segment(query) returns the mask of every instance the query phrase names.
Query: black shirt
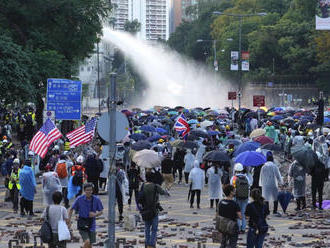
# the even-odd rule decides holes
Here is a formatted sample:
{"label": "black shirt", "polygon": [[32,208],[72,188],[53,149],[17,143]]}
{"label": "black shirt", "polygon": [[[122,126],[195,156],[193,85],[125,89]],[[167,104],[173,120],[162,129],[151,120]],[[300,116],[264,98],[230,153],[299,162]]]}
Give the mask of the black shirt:
{"label": "black shirt", "polygon": [[238,204],[235,201],[231,200],[221,200],[218,206],[218,211],[219,215],[233,220],[236,221],[238,217],[237,212],[240,212],[240,208]]}
{"label": "black shirt", "polygon": [[[255,202],[252,202],[248,204],[246,208],[245,215],[250,217],[249,220],[249,226],[251,227],[255,227],[259,217],[262,213],[262,205],[259,204]],[[264,207],[263,218],[267,218],[265,217],[270,214],[269,207],[267,203],[264,203],[263,205]]]}
{"label": "black shirt", "polygon": [[161,172],[165,174],[172,174],[172,170],[174,165],[174,162],[169,158],[165,158],[161,163]]}

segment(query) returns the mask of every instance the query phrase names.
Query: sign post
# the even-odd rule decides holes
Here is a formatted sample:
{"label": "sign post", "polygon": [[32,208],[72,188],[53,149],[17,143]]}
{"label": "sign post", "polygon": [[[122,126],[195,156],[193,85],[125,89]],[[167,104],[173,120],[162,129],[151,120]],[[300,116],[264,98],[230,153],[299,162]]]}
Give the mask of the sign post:
{"label": "sign post", "polygon": [[80,81],[74,81],[66,79],[54,79],[50,78],[52,79],[47,79],[47,111],[55,111],[55,119],[60,120],[81,120],[81,105],[82,89],[82,85]]}
{"label": "sign post", "polygon": [[254,107],[258,107],[258,121],[260,121],[260,107],[266,106],[265,105],[265,96],[263,95],[254,95],[253,98],[253,105]]}
{"label": "sign post", "polygon": [[228,100],[231,100],[232,102],[232,109],[233,107],[233,100],[236,100],[237,98],[237,93],[235,92],[228,92]]}

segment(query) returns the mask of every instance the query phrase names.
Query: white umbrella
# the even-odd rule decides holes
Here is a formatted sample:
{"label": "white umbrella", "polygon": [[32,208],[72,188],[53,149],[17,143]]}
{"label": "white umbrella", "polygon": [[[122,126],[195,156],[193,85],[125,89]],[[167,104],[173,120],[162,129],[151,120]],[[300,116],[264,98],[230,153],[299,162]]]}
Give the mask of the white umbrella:
{"label": "white umbrella", "polygon": [[152,150],[150,150],[144,149],[146,150],[142,150],[135,153],[133,157],[133,161],[139,166],[145,168],[153,168],[161,165],[161,158],[158,154],[158,153]]}
{"label": "white umbrella", "polygon": [[213,121],[210,121],[206,120],[202,122],[201,121],[200,126],[203,128],[207,128],[205,127],[212,126],[213,125]]}
{"label": "white umbrella", "polygon": [[258,128],[260,129],[256,129],[251,132],[250,137],[250,138],[254,138],[265,135],[266,134],[266,130],[264,129]]}

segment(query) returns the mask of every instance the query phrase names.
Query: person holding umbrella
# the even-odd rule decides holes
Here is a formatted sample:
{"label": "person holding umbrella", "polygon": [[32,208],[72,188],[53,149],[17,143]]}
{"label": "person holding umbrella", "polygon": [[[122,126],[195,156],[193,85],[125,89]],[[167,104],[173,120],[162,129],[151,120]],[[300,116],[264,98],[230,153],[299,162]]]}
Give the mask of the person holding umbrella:
{"label": "person holding umbrella", "polygon": [[305,190],[306,184],[306,169],[295,159],[293,163],[290,166],[288,175],[290,183],[293,179],[293,194],[296,200],[297,206],[296,210],[298,211],[306,208]]}
{"label": "person holding umbrella", "polygon": [[282,185],[283,184],[283,180],[281,176],[280,172],[277,166],[274,162],[273,156],[272,152],[268,151],[266,155],[267,162],[264,165],[261,169],[260,173],[259,184],[262,188],[262,195],[264,199],[268,202],[273,201],[274,205],[273,206],[273,214],[278,214],[277,209],[278,211],[278,203],[277,199],[278,195],[278,184]]}

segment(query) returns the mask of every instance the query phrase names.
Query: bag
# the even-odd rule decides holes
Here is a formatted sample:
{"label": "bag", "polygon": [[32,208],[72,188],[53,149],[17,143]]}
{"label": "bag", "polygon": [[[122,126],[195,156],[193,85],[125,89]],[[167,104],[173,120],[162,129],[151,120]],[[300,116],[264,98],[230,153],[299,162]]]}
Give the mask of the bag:
{"label": "bag", "polygon": [[61,210],[61,220],[58,221],[58,237],[59,241],[67,240],[71,240],[71,235],[68,227],[65,221],[63,220],[62,209]]}
{"label": "bag", "polygon": [[138,204],[141,204],[142,206],[140,209],[140,213],[143,220],[146,221],[150,221],[155,217],[157,213],[156,208],[156,185],[154,185],[154,191],[153,200],[152,204],[146,204],[144,196],[144,184],[143,184],[139,193],[138,202]]}
{"label": "bag", "polygon": [[238,231],[238,227],[237,222],[225,217],[221,216],[217,216],[216,219],[216,230],[217,230],[222,233],[231,235],[237,232]]}
{"label": "bag", "polygon": [[58,175],[60,179],[66,178],[68,175],[67,167],[65,162],[64,163],[60,163],[58,165],[57,163],[56,172]]}
{"label": "bag", "polygon": [[46,210],[46,218],[43,223],[39,231],[42,242],[46,243],[50,243],[53,239],[53,234],[51,226],[49,222],[49,205]]}
{"label": "bag", "polygon": [[246,176],[242,175],[238,176],[237,175],[236,184],[236,198],[239,199],[248,199],[249,195],[249,184],[247,179]]}
{"label": "bag", "polygon": [[258,216],[258,220],[256,224],[256,228],[257,228],[259,234],[264,234],[268,232],[268,229],[269,227],[267,223],[265,218],[264,217],[264,210],[265,206],[264,205],[262,206],[261,215],[258,215],[258,212],[254,204],[253,205],[253,206]]}
{"label": "bag", "polygon": [[[77,223],[77,229],[79,230],[86,231],[90,231],[91,227],[92,227],[93,219],[94,218],[86,217],[88,218],[84,217],[80,217],[79,215]],[[92,196],[91,204],[91,208],[89,212],[91,212],[93,209],[93,203],[94,197]]]}
{"label": "bag", "polygon": [[76,186],[78,186],[82,185],[83,181],[83,174],[82,170],[76,170],[72,180],[72,184]]}

